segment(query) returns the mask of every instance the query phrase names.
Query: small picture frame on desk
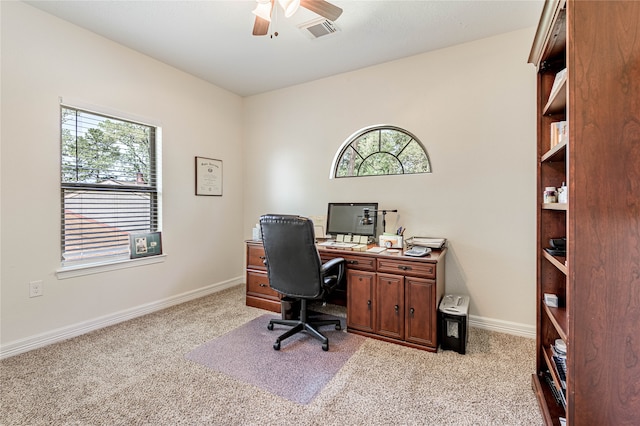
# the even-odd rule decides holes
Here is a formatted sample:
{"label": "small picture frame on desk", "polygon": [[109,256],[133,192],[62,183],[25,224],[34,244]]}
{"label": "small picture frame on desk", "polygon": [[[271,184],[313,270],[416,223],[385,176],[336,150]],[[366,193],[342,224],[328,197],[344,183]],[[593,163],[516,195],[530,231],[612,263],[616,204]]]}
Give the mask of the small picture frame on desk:
{"label": "small picture frame on desk", "polygon": [[152,232],[148,233],[133,233],[129,235],[130,245],[130,258],[133,259],[162,254],[161,232]]}

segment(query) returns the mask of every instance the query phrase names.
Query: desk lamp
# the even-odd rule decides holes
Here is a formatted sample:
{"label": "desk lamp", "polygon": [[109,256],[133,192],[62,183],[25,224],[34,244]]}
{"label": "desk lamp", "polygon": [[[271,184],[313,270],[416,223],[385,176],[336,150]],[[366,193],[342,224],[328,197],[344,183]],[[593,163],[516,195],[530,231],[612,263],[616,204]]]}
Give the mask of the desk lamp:
{"label": "desk lamp", "polygon": [[362,225],[372,225],[373,221],[371,218],[370,213],[382,213],[383,219],[382,224],[383,222],[383,233],[386,232],[386,214],[389,212],[398,212],[398,209],[388,210],[372,210],[368,208],[363,208],[363,217],[360,221]]}

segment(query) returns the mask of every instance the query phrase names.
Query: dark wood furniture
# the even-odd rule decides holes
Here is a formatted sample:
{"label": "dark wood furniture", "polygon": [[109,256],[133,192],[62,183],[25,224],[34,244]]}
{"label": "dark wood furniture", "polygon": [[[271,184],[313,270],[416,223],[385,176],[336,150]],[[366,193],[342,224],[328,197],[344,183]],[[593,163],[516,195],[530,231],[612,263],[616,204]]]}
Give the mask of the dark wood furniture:
{"label": "dark wood furniture", "polygon": [[[546,424],[559,425],[561,416],[571,425],[631,425],[640,422],[640,35],[637,29],[640,21],[640,2],[553,0],[545,4],[529,59],[537,68],[537,150],[538,168],[537,193],[537,360],[532,382]],[[566,408],[556,402],[551,388],[561,389],[561,378],[553,364],[551,346],[559,337],[567,343]],[[563,181],[568,184],[568,204],[544,204],[543,199],[544,187],[560,186]],[[550,127],[552,122],[568,121],[569,141],[550,148]],[[553,256],[545,251],[550,239],[567,236],[567,256]],[[558,91],[551,91],[557,73],[566,67],[567,74]],[[560,302],[557,309],[544,304],[544,293],[556,294]],[[547,373],[552,377],[551,386],[543,379]]]}
{"label": "dark wood furniture", "polygon": [[[347,300],[347,331],[378,339],[435,352],[438,346],[437,335],[437,309],[444,292],[445,261],[446,249],[433,251],[429,256],[420,258],[405,256],[400,253],[381,253],[359,252],[330,249],[320,247],[319,251],[323,263],[334,257],[344,257],[347,264]],[[269,287],[267,273],[263,263],[264,253],[261,241],[247,241],[247,285],[246,304],[280,313],[280,295]]]}
{"label": "dark wood furniture", "polygon": [[263,245],[261,241],[246,241],[246,305],[276,312],[281,312],[281,306],[280,300],[282,296],[270,287],[266,267],[264,263],[265,257]]}

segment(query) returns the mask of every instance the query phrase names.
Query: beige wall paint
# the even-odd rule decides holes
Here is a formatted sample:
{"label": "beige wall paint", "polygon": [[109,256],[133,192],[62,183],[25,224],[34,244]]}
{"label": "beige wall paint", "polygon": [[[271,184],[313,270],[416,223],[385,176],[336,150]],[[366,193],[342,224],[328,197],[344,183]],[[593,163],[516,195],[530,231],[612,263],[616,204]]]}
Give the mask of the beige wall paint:
{"label": "beige wall paint", "polygon": [[[535,29],[527,29],[392,62],[245,99],[245,201],[244,234],[246,238],[262,213],[289,213],[315,216],[325,215],[327,202],[378,201],[381,208],[399,209],[398,217],[388,214],[388,229],[401,225],[407,228],[406,235],[446,237],[450,243],[446,271],[448,292],[459,292],[471,295],[471,316],[532,327],[535,320],[535,206],[535,68],[525,62]],[[427,148],[433,167],[433,174],[329,180],[328,176],[334,155],[346,138],[359,129],[376,124],[393,124],[415,133]]]}
{"label": "beige wall paint", "polygon": [[[21,2],[1,2],[2,13],[1,210],[1,340],[4,344],[172,297],[210,285],[242,277],[244,247],[242,241],[242,195],[243,189],[241,137],[242,98],[35,9]],[[60,265],[59,136],[59,97],[76,100],[160,122],[163,130],[163,244],[167,258],[163,263],[61,280],[54,273]],[[222,159],[224,170],[222,197],[194,197],[194,159],[195,155]],[[44,280],[44,297],[28,298],[28,281]]]}

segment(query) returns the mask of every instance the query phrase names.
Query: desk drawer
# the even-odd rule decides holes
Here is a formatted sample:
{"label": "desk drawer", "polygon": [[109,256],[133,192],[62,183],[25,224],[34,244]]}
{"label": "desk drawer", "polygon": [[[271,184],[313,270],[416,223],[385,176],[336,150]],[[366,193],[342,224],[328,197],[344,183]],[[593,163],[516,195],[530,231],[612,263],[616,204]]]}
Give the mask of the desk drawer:
{"label": "desk drawer", "polygon": [[333,258],[340,257],[345,259],[347,269],[354,269],[367,271],[371,271],[375,272],[376,268],[375,259],[376,258],[372,257],[353,255],[347,254],[347,251],[333,250],[329,252],[320,252],[321,259],[323,263]]}
{"label": "desk drawer", "polygon": [[412,276],[428,278],[435,278],[436,272],[436,265],[431,263],[418,262],[414,261],[406,261],[382,259],[377,259],[377,271],[379,272],[395,274],[399,274],[407,276]]}
{"label": "desk drawer", "polygon": [[250,271],[247,271],[247,294],[258,295],[267,298],[272,298],[279,301],[279,293],[274,290],[269,286],[269,282],[268,277],[266,273],[262,273]]}
{"label": "desk drawer", "polygon": [[347,266],[347,268],[352,269],[362,270],[369,271],[376,271],[375,258],[371,257],[359,256],[346,255],[344,256]]}
{"label": "desk drawer", "polygon": [[259,244],[247,244],[247,269],[253,269],[262,270],[266,271],[266,267],[263,262],[265,258],[265,254],[264,249],[261,243]]}

